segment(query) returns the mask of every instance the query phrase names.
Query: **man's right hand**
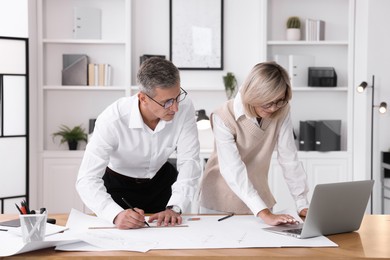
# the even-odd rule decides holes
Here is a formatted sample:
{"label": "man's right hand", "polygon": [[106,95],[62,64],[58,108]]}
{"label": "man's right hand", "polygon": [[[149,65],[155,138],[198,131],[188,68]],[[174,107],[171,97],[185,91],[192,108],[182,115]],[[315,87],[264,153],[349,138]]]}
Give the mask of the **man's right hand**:
{"label": "man's right hand", "polygon": [[140,209],[136,208],[134,208],[135,211],[128,209],[121,212],[115,217],[114,222],[117,228],[122,229],[132,229],[141,228],[145,226],[145,222],[144,211]]}

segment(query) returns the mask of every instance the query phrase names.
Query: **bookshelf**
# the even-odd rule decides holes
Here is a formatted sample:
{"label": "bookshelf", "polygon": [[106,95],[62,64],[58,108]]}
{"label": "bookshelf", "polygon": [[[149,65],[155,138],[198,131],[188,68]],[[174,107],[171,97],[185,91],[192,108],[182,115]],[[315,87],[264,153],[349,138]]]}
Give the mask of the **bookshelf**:
{"label": "bookshelf", "polygon": [[[337,87],[327,87],[293,86],[293,98],[291,104],[291,113],[295,132],[299,137],[299,121],[312,120],[341,120],[341,150],[328,152],[308,151],[299,151],[298,156],[308,174],[309,194],[309,200],[314,186],[319,183],[334,182],[352,180],[352,171],[353,109],[354,75],[353,71],[354,57],[355,0],[331,0],[327,1],[315,0],[263,0],[262,5],[263,25],[261,29],[263,30],[262,60],[274,60],[275,55],[309,55],[314,57],[314,66],[321,67],[334,67],[337,74]],[[270,185],[278,201],[275,211],[293,205],[293,199],[286,193],[287,187],[283,181],[281,169],[274,156],[270,174]],[[306,18],[325,21],[325,39],[321,41],[307,41],[305,33],[305,22]],[[285,23],[290,16],[298,16],[301,20],[301,41],[287,41],[285,34],[286,27]]]}
{"label": "bookshelf", "polygon": [[[342,120],[341,152],[350,152],[352,148],[352,108],[353,80],[354,20],[355,0],[332,0],[328,1],[312,0],[299,0],[295,1],[281,0],[265,1],[262,7],[265,22],[263,23],[264,35],[263,55],[262,60],[273,60],[274,55],[309,55],[314,57],[314,66],[321,67],[334,67],[337,74],[337,87],[323,87],[293,86],[292,114],[295,119],[293,122],[295,131],[299,131],[299,120],[308,120],[337,119]],[[325,20],[325,41],[307,41],[305,33],[305,18]],[[301,41],[287,41],[285,34],[285,23],[290,16],[298,16],[301,20]]]}
{"label": "bookshelf", "polygon": [[[61,124],[72,126],[81,124],[88,130],[88,119],[97,117],[103,109],[118,98],[130,94],[131,76],[131,30],[131,0],[97,0],[93,1],[79,0],[68,1],[64,0],[38,0],[37,5],[38,29],[38,65],[39,76],[38,80],[40,104],[39,110],[40,118],[40,150],[47,154],[52,151],[67,150],[67,146],[53,142],[51,134],[56,131]],[[87,54],[89,63],[108,64],[112,65],[112,80],[110,86],[61,86],[62,58],[62,54]],[[73,20],[75,8],[96,8],[101,10],[101,39],[75,39],[73,35]],[[82,145],[79,149],[83,149]]]}
{"label": "bookshelf", "polygon": [[[45,205],[50,213],[69,212],[72,207],[88,213],[74,187],[86,143],[80,143],[77,151],[69,151],[66,144],[60,144],[58,140],[53,140],[52,135],[62,124],[72,127],[81,124],[88,133],[89,119],[97,117],[106,107],[117,99],[131,93],[131,0],[37,0],[37,19],[38,75],[38,123],[39,133],[38,140],[40,157],[38,178],[42,180],[42,185],[38,190],[38,198],[40,205]],[[87,54],[89,63],[102,64],[108,64],[112,66],[111,84],[107,86],[62,86],[62,54]],[[73,35],[74,13],[75,8],[96,8],[101,10],[101,35],[99,39],[75,39]]]}

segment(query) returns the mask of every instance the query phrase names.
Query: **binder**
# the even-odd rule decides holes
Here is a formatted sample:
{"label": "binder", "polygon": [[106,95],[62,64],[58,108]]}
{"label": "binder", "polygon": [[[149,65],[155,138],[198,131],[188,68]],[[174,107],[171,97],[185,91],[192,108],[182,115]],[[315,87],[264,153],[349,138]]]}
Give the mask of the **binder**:
{"label": "binder", "polygon": [[291,83],[292,87],[307,86],[308,84],[308,68],[314,66],[314,57],[310,55],[289,55],[289,71],[288,69],[291,79]]}
{"label": "binder", "polygon": [[322,121],[317,121],[315,128],[315,147],[317,151],[339,151],[340,149],[341,126],[341,120],[320,120]]}
{"label": "binder", "polygon": [[83,54],[63,54],[63,60],[62,81],[62,85],[82,85],[86,86],[87,85],[87,81],[88,59],[87,55]]}
{"label": "binder", "polygon": [[101,39],[101,10],[97,8],[83,7],[75,7],[74,12],[73,37],[76,39]]}
{"label": "binder", "polygon": [[315,146],[316,126],[316,121],[309,120],[307,121],[300,121],[299,142],[299,150],[304,151],[314,151],[316,147]]}

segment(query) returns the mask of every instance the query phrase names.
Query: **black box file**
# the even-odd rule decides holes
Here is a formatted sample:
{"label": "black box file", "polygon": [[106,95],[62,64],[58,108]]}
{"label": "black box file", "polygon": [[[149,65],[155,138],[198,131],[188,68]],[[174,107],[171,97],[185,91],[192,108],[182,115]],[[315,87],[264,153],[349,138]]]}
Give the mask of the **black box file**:
{"label": "black box file", "polygon": [[309,67],[308,70],[309,70],[308,77],[308,85],[314,87],[336,87],[337,85],[337,75],[333,67]]}

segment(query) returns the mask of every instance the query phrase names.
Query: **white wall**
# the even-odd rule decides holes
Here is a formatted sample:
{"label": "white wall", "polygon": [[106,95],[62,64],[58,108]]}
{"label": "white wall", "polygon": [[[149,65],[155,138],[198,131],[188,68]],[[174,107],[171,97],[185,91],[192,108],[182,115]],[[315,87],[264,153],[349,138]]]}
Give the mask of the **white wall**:
{"label": "white wall", "polygon": [[[390,75],[387,70],[390,66],[390,36],[383,25],[390,20],[388,13],[390,9],[390,1],[384,0],[378,0],[374,1],[366,0],[357,0],[356,11],[356,28],[355,45],[356,49],[355,66],[355,84],[359,85],[362,81],[366,81],[370,87],[372,84],[372,76],[375,75],[375,95],[374,99],[375,105],[379,105],[380,102],[384,101],[390,104]],[[354,111],[355,115],[354,126],[354,179],[369,179],[371,172],[371,134],[371,87],[361,95],[357,91],[354,95]],[[380,164],[381,156],[380,152],[390,150],[390,113],[380,114],[375,108],[374,113],[374,123],[373,132],[374,136],[373,147],[373,174],[376,182],[374,187],[373,198],[374,213],[381,213],[381,199],[382,199],[380,178],[381,174]],[[390,204],[389,201],[385,207],[385,213],[390,213]]]}
{"label": "white wall", "polygon": [[[226,100],[222,77],[227,72],[234,72],[240,85],[250,70],[256,63],[260,62],[262,41],[261,36],[262,21],[260,15],[261,1],[255,0],[247,0],[243,1],[231,0],[224,0],[224,30],[223,34],[224,50],[224,69],[220,71],[204,70],[197,70],[191,71],[185,70],[181,71],[182,88],[189,90],[189,95],[193,100],[196,109],[204,108],[208,114]],[[133,41],[132,52],[133,57],[132,64],[132,75],[133,83],[135,86],[136,72],[139,67],[139,57],[145,54],[165,55],[169,59],[169,0],[133,0],[132,37]]]}
{"label": "white wall", "polygon": [[19,37],[28,37],[28,7],[27,0],[0,0],[0,36]]}
{"label": "white wall", "polygon": [[[375,75],[375,88],[374,105],[379,105],[379,103],[383,101],[390,105],[390,76],[389,72],[390,64],[390,52],[389,48],[390,44],[390,35],[388,30],[384,24],[390,23],[390,19],[388,11],[390,10],[390,1],[386,0],[377,0],[373,1],[369,1],[370,3],[368,14],[368,47],[367,58],[368,74],[369,84],[371,81],[371,75]],[[380,166],[381,156],[380,151],[388,151],[390,148],[390,113],[383,114],[379,114],[377,108],[374,111],[374,126],[373,130],[374,138],[374,156],[373,160],[374,170],[374,178],[376,181],[376,188],[374,195],[377,199],[381,197],[381,193],[379,192],[381,171]],[[376,213],[379,213],[380,205],[380,200],[374,200],[374,208],[376,209]],[[390,212],[390,205],[388,202],[386,213]]]}

